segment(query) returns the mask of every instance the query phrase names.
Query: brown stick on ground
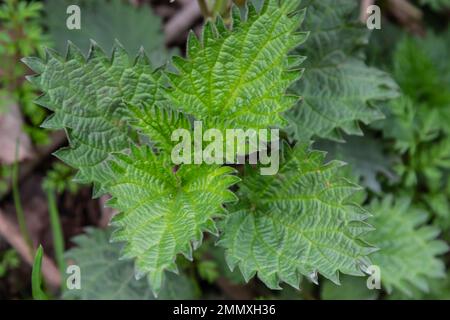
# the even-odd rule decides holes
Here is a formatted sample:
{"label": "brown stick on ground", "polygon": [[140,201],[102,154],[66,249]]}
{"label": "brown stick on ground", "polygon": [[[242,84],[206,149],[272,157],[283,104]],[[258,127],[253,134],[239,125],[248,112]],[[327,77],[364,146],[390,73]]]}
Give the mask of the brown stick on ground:
{"label": "brown stick on ground", "polygon": [[388,5],[390,13],[403,25],[411,32],[420,35],[425,35],[425,30],[422,24],[423,12],[407,0],[387,0]]}
{"label": "brown stick on ground", "polygon": [[367,8],[375,3],[375,0],[361,0],[361,4],[360,19],[362,23],[366,23],[368,18]]}
{"label": "brown stick on ground", "polygon": [[185,4],[181,10],[165,25],[166,43],[171,43],[184,34],[192,25],[195,21],[201,17],[201,13],[200,8],[196,0],[191,0]]}
{"label": "brown stick on ground", "polygon": [[[17,226],[9,219],[7,217],[4,212],[0,210],[0,236],[6,240],[20,255],[30,266],[33,264],[34,257],[31,256],[30,251],[26,243],[22,237]],[[58,269],[51,259],[48,256],[44,255],[42,265],[42,270],[43,276],[46,281],[47,285],[54,288],[59,288],[61,281],[61,277]]]}

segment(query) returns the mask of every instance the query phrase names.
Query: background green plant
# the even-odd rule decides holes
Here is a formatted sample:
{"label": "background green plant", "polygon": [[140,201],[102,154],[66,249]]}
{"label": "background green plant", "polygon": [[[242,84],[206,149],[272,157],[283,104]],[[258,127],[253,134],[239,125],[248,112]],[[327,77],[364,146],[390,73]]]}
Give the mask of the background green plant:
{"label": "background green plant", "polygon": [[[20,63],[21,57],[30,55],[43,54],[42,50],[43,46],[47,44],[47,38],[43,33],[43,29],[41,24],[42,4],[39,2],[28,3],[24,1],[14,0],[7,0],[0,6],[0,22],[2,27],[0,30],[0,68],[3,73],[0,79],[0,97],[7,91],[12,98],[20,105],[23,113],[27,118],[29,122],[25,127],[25,131],[30,135],[34,142],[40,144],[44,144],[48,142],[48,136],[39,126],[45,118],[46,114],[45,110],[37,107],[33,101],[37,96],[35,91],[28,82],[24,81],[24,77],[27,73],[26,66]],[[5,102],[3,98],[0,104]]]}

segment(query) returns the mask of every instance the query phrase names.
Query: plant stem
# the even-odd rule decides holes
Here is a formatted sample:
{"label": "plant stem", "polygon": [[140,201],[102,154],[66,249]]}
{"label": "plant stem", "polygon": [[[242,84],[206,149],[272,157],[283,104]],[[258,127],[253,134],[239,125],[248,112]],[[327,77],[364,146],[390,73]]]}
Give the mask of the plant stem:
{"label": "plant stem", "polygon": [[26,224],[26,221],[23,209],[21,204],[19,187],[18,183],[18,179],[19,167],[18,160],[19,140],[17,140],[16,144],[15,157],[15,161],[13,166],[12,175],[12,183],[13,199],[14,201],[16,214],[19,225],[20,232],[26,243],[29,248],[31,256],[35,255],[34,254],[33,244],[32,243],[30,234]]}
{"label": "plant stem", "polygon": [[61,275],[65,275],[65,269],[64,250],[65,246],[64,243],[64,239],[61,225],[59,217],[59,212],[57,207],[55,194],[54,190],[49,188],[46,192],[47,194],[49,214],[50,221],[52,233],[54,248],[56,261],[61,274]]}

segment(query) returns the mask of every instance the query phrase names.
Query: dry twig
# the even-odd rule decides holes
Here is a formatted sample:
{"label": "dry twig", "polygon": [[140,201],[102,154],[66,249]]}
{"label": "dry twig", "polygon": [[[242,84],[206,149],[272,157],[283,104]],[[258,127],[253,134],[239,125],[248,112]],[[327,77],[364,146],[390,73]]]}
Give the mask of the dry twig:
{"label": "dry twig", "polygon": [[196,0],[191,0],[185,4],[179,12],[172,17],[165,26],[166,43],[171,43],[175,41],[179,37],[185,35],[186,31],[190,28],[195,21],[201,17],[201,13],[200,8]]}
{"label": "dry twig", "polygon": [[372,5],[374,5],[375,1],[376,0],[361,0],[361,5],[360,18],[361,22],[366,23],[366,22],[368,18],[367,8],[371,6]]}
{"label": "dry twig", "polygon": [[421,10],[412,4],[407,0],[388,0],[388,4],[389,10],[394,17],[411,32],[420,35],[425,35],[425,30],[422,23],[423,14]]}
{"label": "dry twig", "polygon": [[[0,210],[0,236],[6,240],[19,254],[23,259],[26,262],[31,266],[33,263],[34,257],[32,257],[25,241],[20,234],[19,230],[15,223],[8,219],[5,213]],[[58,269],[55,264],[48,256],[44,255],[42,265],[42,270],[43,276],[46,281],[48,285],[54,288],[59,288],[61,281],[61,276]]]}

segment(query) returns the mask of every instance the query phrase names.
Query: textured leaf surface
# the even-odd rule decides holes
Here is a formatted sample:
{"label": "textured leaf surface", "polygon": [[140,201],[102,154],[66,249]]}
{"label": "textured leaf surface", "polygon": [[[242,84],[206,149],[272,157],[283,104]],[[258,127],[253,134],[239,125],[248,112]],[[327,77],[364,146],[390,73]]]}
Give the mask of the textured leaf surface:
{"label": "textured leaf surface", "polygon": [[228,188],[240,179],[232,175],[233,169],[226,167],[203,165],[182,165],[175,171],[172,162],[163,155],[156,156],[150,149],[145,147],[139,149],[132,147],[132,156],[124,155],[116,155],[114,161],[111,165],[115,177],[114,182],[108,185],[108,190],[113,197],[111,204],[122,212],[113,218],[112,224],[119,228],[112,234],[112,240],[127,242],[123,252],[123,258],[135,258],[136,276],[141,277],[147,274],[153,290],[156,294],[162,287],[164,269],[175,272],[177,268],[175,261],[176,255],[180,253],[192,260],[192,245],[195,249],[202,243],[203,231],[217,233],[213,218],[220,216],[224,213],[223,203],[237,200],[235,196]]}
{"label": "textured leaf surface", "polygon": [[[150,300],[155,299],[146,280],[135,280],[133,264],[129,261],[123,261],[119,260],[120,245],[109,243],[110,231],[88,228],[85,234],[76,237],[72,240],[77,246],[69,250],[66,254],[67,259],[76,265],[80,267],[81,275],[81,290],[65,290],[62,298],[69,299],[98,300]],[[171,274],[167,276],[159,296],[162,299],[192,299],[196,298],[196,292],[194,287],[190,280],[184,275],[179,276]]]}
{"label": "textured leaf surface", "polygon": [[172,141],[171,136],[174,131],[180,129],[191,131],[192,128],[189,119],[183,114],[170,109],[144,103],[139,106],[128,104],[125,113],[124,120],[128,122],[131,126],[145,138],[149,138],[155,147],[159,150],[163,152],[171,153],[174,146],[178,144],[178,141]]}
{"label": "textured leaf surface", "polygon": [[280,113],[291,107],[299,99],[294,96],[289,96],[285,94],[287,88],[301,76],[297,68],[304,58],[297,56],[288,56],[289,52],[305,40],[306,34],[297,31],[304,15],[303,11],[294,11],[299,5],[300,0],[283,1],[280,6],[276,0],[267,0],[259,13],[250,3],[247,19],[241,20],[239,9],[235,6],[233,12],[233,26],[232,31],[225,28],[221,19],[215,24],[206,24],[200,42],[192,32],[189,38],[187,59],[177,58],[172,61],[179,73],[170,75],[173,90],[169,93],[172,102],[176,108],[192,115],[197,119],[206,122],[206,126],[220,129],[227,128],[255,129],[286,124]]}
{"label": "textured leaf surface", "polygon": [[[126,50],[130,53],[134,53],[143,47],[153,63],[159,66],[166,62],[168,54],[165,48],[164,35],[160,18],[153,13],[149,6],[145,5],[137,8],[125,1],[117,0],[88,0],[45,0],[45,9],[47,16],[46,22],[50,35],[54,42],[56,51],[64,52],[69,39],[80,48],[83,53],[87,53],[90,47],[90,40],[94,39],[103,48],[108,49],[112,48],[116,39],[121,42]],[[66,19],[70,16],[65,12],[70,5],[79,5],[81,12],[81,29],[69,30],[66,25]]]}
{"label": "textured leaf surface", "polygon": [[371,255],[373,264],[379,266],[381,270],[381,283],[390,293],[394,288],[406,294],[410,294],[416,288],[427,292],[429,279],[442,277],[446,276],[444,263],[436,257],[446,252],[448,248],[444,241],[436,240],[439,230],[431,226],[423,226],[427,219],[427,213],[411,205],[410,201],[404,197],[394,201],[392,196],[386,196],[381,202],[375,201],[371,202],[370,209],[374,216],[369,221],[377,230],[366,236],[366,240],[381,249]]}
{"label": "textured leaf surface", "polygon": [[304,28],[311,31],[308,41],[297,50],[299,54],[307,56],[304,77],[295,85],[294,92],[303,97],[302,103],[287,112],[290,123],[289,130],[293,138],[304,142],[314,136],[333,139],[341,139],[342,131],[348,134],[362,134],[358,122],[367,123],[384,117],[377,107],[377,103],[397,96],[397,86],[387,73],[366,65],[361,47],[367,43],[369,34],[367,29],[357,21],[358,8],[357,2],[350,0],[312,0],[303,2],[307,9]]}
{"label": "textured leaf surface", "polygon": [[357,238],[372,228],[364,222],[368,215],[363,209],[346,201],[358,188],[346,180],[335,175],[341,163],[333,162],[323,165],[324,153],[309,150],[304,146],[299,146],[287,153],[278,176],[260,176],[256,171],[246,174],[239,192],[240,203],[237,209],[230,215],[223,227],[223,233],[221,243],[226,249],[226,257],[230,268],[238,265],[246,281],[256,274],[269,288],[278,289],[280,280],[298,288],[300,274],[306,275],[317,281],[317,272],[337,283],[339,271],[347,274],[360,275],[369,261],[366,256],[374,250]]}
{"label": "textured leaf surface", "polygon": [[159,96],[159,82],[161,77],[160,73],[154,73],[146,57],[141,53],[134,63],[122,47],[117,43],[114,49],[112,59],[108,58],[97,45],[93,44],[87,61],[74,45],[69,45],[67,56],[65,60],[49,49],[45,62],[35,58],[23,59],[38,74],[29,79],[46,93],[38,99],[37,103],[55,112],[42,126],[52,129],[66,129],[70,143],[70,147],[57,151],[56,156],[73,167],[79,169],[79,173],[76,178],[83,183],[90,183],[101,184],[105,181],[106,161],[111,152],[117,152],[127,149],[131,140],[127,124],[122,121],[123,115],[121,107],[124,101],[138,105],[144,100],[150,106]]}

